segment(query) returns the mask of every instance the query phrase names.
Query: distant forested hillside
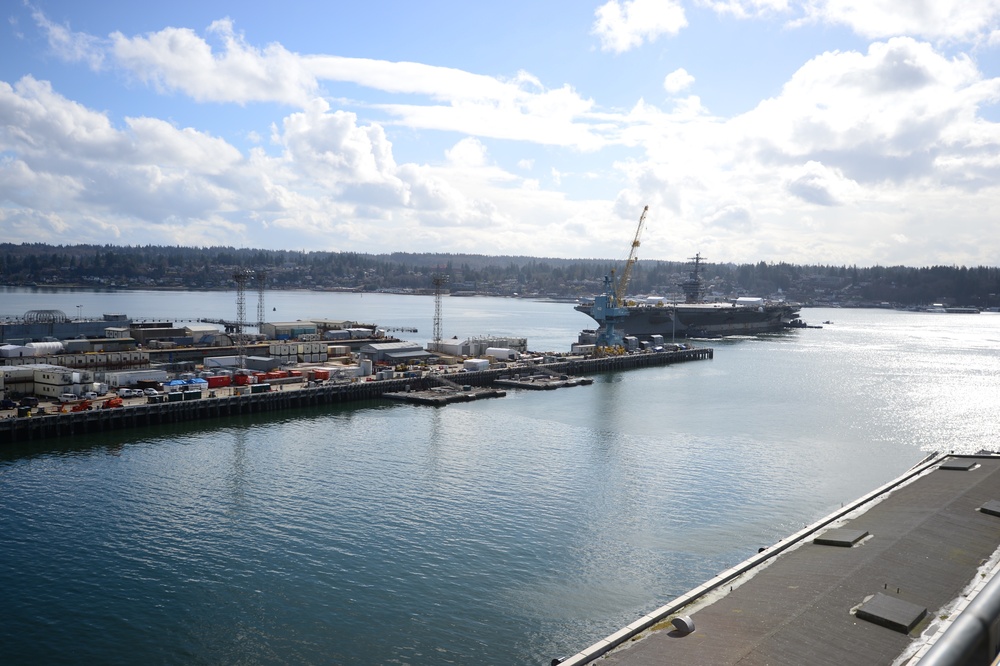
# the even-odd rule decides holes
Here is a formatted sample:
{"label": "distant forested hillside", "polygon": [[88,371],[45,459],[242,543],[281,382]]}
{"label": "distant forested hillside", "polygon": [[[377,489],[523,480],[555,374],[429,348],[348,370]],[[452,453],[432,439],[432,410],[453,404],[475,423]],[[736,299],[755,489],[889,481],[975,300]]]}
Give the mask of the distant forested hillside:
{"label": "distant forested hillside", "polygon": [[[572,298],[600,293],[605,275],[622,267],[613,261],[505,256],[400,253],[380,254],[313,252],[215,247],[203,248],[151,246],[0,244],[0,283],[10,286],[49,285],[107,288],[233,289],[235,271],[251,270],[272,289],[336,289],[429,292],[434,274],[447,275],[447,289],[493,295],[524,295]],[[719,296],[750,295],[787,298],[804,302],[835,302],[847,305],[891,304],[895,306],[919,305],[938,302],[987,308],[1000,306],[1000,269],[993,267],[912,267],[802,266],[783,263],[730,264],[705,262],[701,272],[710,293]],[[689,275],[690,263],[640,260],[632,272],[628,294],[677,294],[679,282]]]}

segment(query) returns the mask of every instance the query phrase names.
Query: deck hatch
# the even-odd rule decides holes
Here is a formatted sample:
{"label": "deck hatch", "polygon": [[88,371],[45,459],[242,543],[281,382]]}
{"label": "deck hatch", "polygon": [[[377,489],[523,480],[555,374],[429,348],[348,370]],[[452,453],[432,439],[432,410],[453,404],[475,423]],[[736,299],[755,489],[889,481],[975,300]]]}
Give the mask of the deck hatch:
{"label": "deck hatch", "polygon": [[819,545],[823,545],[845,547],[851,547],[869,535],[869,532],[864,530],[842,529],[832,529],[815,538],[812,543]]}
{"label": "deck hatch", "polygon": [[990,500],[985,503],[981,506],[979,510],[983,513],[995,516],[1000,516],[1000,501],[996,500]]}
{"label": "deck hatch", "polygon": [[939,469],[945,470],[968,471],[974,468],[977,463],[973,460],[951,459],[940,465]]}
{"label": "deck hatch", "polygon": [[861,619],[880,625],[901,633],[907,634],[923,619],[927,612],[927,608],[881,593],[876,593],[873,598],[863,604],[857,611],[856,616]]}

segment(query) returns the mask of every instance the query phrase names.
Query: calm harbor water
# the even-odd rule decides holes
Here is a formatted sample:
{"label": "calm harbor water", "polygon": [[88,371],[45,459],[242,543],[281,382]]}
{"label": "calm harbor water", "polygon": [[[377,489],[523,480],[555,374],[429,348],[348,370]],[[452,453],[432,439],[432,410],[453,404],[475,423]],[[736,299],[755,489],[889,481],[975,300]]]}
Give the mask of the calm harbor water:
{"label": "calm harbor water", "polygon": [[[907,469],[930,451],[997,448],[1000,428],[1000,315],[953,315],[871,310],[805,310],[809,322],[834,321],[822,329],[702,343],[715,347],[715,360],[597,376],[594,385],[433,409],[378,402],[22,444],[0,451],[0,652],[8,663],[94,662],[127,663],[547,664],[552,657],[571,654]],[[525,335],[532,349],[564,351],[590,321],[567,304],[483,298],[448,298],[443,303],[446,336]],[[72,316],[119,312],[150,318],[231,317],[234,294],[56,292],[0,289],[0,315],[59,308]],[[430,336],[433,298],[295,292],[268,294],[268,317],[284,320],[314,317],[355,319],[420,330],[400,337],[423,343]]]}

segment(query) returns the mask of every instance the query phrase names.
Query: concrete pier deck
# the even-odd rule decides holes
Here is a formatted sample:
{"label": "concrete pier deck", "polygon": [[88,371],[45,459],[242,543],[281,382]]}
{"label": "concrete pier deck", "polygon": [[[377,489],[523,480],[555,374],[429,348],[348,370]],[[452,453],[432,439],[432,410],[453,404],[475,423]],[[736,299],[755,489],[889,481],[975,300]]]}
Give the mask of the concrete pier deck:
{"label": "concrete pier deck", "polygon": [[[655,664],[768,665],[917,664],[928,650],[943,647],[933,645],[959,617],[972,596],[988,584],[1000,560],[1000,455],[942,456],[926,460],[902,477],[729,570],[561,663],[566,666],[591,663],[642,666]],[[996,647],[985,661],[966,661],[964,657],[934,664],[992,663]]]}

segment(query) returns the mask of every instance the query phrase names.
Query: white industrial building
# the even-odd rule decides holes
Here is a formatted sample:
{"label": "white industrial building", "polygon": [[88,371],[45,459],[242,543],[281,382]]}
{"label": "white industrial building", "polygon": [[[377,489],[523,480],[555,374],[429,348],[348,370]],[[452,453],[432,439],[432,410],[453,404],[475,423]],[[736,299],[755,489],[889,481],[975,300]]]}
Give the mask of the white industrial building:
{"label": "white industrial building", "polygon": [[[461,341],[456,338],[429,343],[428,348],[433,351],[457,357],[484,357],[490,355],[497,357],[503,356],[504,360],[508,360],[509,352],[517,354],[527,352],[527,339],[518,337],[487,336],[471,338]],[[488,353],[490,349],[497,351],[493,354]]]}
{"label": "white industrial building", "polygon": [[32,395],[54,399],[65,393],[81,394],[92,389],[95,377],[91,371],[75,370],[61,366],[44,363],[36,363],[2,367],[2,386],[7,396]]}
{"label": "white industrial building", "polygon": [[393,363],[402,363],[413,360],[424,360],[434,355],[426,351],[418,344],[410,342],[402,341],[398,342],[374,343],[365,345],[358,351],[361,359],[374,362]]}

